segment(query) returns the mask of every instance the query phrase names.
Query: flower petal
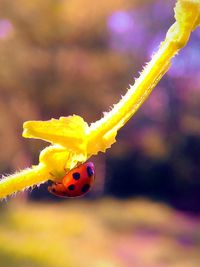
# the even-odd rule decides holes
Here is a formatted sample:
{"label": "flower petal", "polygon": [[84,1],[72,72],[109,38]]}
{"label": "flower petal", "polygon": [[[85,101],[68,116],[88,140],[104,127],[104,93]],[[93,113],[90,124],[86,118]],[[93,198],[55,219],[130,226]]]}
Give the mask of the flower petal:
{"label": "flower petal", "polygon": [[66,148],[71,151],[86,154],[87,138],[88,125],[80,116],[74,115],[66,117],[61,117],[58,119],[52,119],[48,121],[28,121],[24,123],[24,128],[23,137],[30,138],[35,138],[40,139],[56,144],[60,145]]}

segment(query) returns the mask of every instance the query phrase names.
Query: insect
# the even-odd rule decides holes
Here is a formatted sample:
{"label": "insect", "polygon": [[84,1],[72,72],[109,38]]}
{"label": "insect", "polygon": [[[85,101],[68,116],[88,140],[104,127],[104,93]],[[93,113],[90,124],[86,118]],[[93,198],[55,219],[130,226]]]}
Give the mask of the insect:
{"label": "insect", "polygon": [[48,191],[53,194],[60,197],[76,197],[81,196],[87,193],[90,189],[94,181],[95,177],[95,171],[94,164],[91,162],[86,162],[78,166],[71,170],[64,176],[60,182],[55,182],[51,185],[48,187]]}

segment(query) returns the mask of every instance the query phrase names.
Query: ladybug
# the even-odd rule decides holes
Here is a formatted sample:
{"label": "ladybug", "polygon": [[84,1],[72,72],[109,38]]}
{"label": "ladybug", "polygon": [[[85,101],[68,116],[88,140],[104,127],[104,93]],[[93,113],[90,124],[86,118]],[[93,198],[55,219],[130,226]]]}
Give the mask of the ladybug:
{"label": "ladybug", "polygon": [[55,182],[51,185],[48,187],[48,191],[53,194],[60,197],[78,197],[83,195],[87,193],[90,189],[94,181],[95,173],[94,164],[91,162],[87,162],[77,166],[77,167],[71,170],[64,176],[60,182]]}

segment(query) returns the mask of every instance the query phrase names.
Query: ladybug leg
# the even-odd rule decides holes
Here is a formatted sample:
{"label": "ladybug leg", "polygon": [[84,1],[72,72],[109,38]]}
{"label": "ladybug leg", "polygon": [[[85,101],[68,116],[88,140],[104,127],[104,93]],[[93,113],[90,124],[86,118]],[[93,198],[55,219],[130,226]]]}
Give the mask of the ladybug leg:
{"label": "ladybug leg", "polygon": [[50,180],[53,184],[51,185],[55,184],[54,185],[62,183],[61,180],[62,182],[62,178],[58,179],[52,172],[49,172],[50,176],[51,176]]}
{"label": "ladybug leg", "polygon": [[65,166],[64,169],[65,173],[69,172],[69,171]]}
{"label": "ladybug leg", "polygon": [[56,178],[54,174],[51,172],[48,173],[52,176],[50,177]]}

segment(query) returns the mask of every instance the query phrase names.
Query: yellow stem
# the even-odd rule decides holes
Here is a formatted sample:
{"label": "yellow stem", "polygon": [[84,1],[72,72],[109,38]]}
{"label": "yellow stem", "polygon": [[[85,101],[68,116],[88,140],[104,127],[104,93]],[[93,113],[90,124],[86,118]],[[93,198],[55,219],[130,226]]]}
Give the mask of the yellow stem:
{"label": "yellow stem", "polygon": [[[136,81],[134,85],[130,87],[126,94],[122,98],[114,107],[111,111],[107,113],[103,118],[96,122],[91,124],[89,135],[93,137],[89,142],[95,142],[101,136],[102,136],[111,130],[119,124],[120,126],[124,125],[137,110],[147,98],[152,90],[160,79],[169,68],[169,52],[170,44],[168,44],[162,47],[161,47],[157,54],[153,57],[149,64],[146,67],[139,78]],[[160,54],[165,55],[165,57],[159,57]],[[97,135],[92,132],[96,131]],[[171,54],[170,57],[171,60]]]}
{"label": "yellow stem", "polygon": [[185,46],[193,29],[198,26],[200,15],[200,1],[181,0],[177,2],[175,9],[175,17],[177,21],[170,27],[165,40],[160,46],[156,54],[155,53],[151,60],[144,69],[140,76],[118,103],[113,108],[110,112],[106,113],[104,117],[98,121],[92,123],[89,129],[88,136],[91,137],[88,141],[88,147],[92,147],[96,145],[96,140],[101,140],[108,133],[113,131],[117,132],[133,115],[147,98],[157,83],[167,71],[171,64],[171,60],[183,46]]}
{"label": "yellow stem", "polygon": [[4,178],[0,180],[0,198],[6,197],[6,196],[11,194],[17,191],[19,191],[32,186],[35,184],[39,184],[44,182],[48,179],[49,175],[49,174],[44,166],[45,165],[40,164],[24,170]]}

